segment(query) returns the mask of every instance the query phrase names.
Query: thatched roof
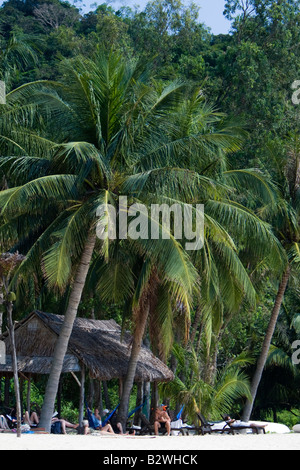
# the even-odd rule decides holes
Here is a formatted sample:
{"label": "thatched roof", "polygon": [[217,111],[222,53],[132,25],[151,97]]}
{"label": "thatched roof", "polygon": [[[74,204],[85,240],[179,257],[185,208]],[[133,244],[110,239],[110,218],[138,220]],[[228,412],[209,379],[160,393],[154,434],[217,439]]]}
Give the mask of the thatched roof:
{"label": "thatched roof", "polygon": [[[92,320],[77,318],[74,324],[64,364],[63,372],[80,370],[80,364],[83,363],[89,371],[91,376],[103,380],[109,380],[115,378],[125,378],[127,371],[131,348],[132,337],[128,332],[122,333],[121,327],[113,320]],[[48,374],[50,370],[55,343],[64,319],[62,315],[56,315],[38,311],[34,312],[15,326],[15,336],[19,370],[25,374],[31,373]],[[163,382],[173,380],[174,376],[168,367],[152,354],[150,350],[143,346],[140,353],[135,379],[136,383],[140,381]],[[7,344],[7,360],[5,365],[0,365],[0,373],[11,371],[10,348],[7,333],[2,338]]]}

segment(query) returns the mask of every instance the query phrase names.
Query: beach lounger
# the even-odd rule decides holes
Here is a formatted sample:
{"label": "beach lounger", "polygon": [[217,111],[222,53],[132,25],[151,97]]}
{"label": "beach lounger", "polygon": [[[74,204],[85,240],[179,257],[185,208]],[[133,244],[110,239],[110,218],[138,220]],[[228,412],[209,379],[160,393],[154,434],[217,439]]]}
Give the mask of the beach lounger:
{"label": "beach lounger", "polygon": [[233,435],[242,431],[248,430],[252,432],[254,434],[258,434],[262,433],[265,434],[265,425],[258,425],[254,423],[248,423],[240,421],[233,420],[227,416],[224,416],[223,419],[225,420],[226,424],[226,432]]}
{"label": "beach lounger", "polygon": [[198,412],[196,416],[199,422],[199,426],[186,426],[185,429],[185,434],[188,435],[191,433],[194,434],[202,435],[216,433],[222,433],[226,432],[226,427],[229,432],[230,430],[226,423],[220,428],[221,427],[214,428],[214,423],[208,422],[204,416],[203,417],[202,413]]}
{"label": "beach lounger", "polygon": [[200,431],[202,435],[215,433],[226,432],[226,431],[227,423],[222,430],[213,428],[214,424],[207,421],[203,415],[199,412],[197,414],[198,419],[201,424],[200,429]]}

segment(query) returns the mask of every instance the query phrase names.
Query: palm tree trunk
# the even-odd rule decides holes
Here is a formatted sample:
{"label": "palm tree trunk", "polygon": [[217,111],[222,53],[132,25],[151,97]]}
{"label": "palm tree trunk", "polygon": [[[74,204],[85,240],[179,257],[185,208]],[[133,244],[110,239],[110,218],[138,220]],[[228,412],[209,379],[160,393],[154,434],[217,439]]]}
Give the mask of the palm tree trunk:
{"label": "palm tree trunk", "polygon": [[51,420],[54,410],[57,392],[65,355],[67,351],[69,341],[84,287],[89,268],[90,263],[95,245],[96,239],[96,234],[90,234],[87,241],[78,267],[65,316],[63,324],[61,328],[60,333],[55,346],[52,365],[46,389],[44,401],[41,416],[40,425],[50,432],[51,424]]}
{"label": "palm tree trunk", "polygon": [[3,283],[0,279],[0,335],[2,334],[3,330],[3,323],[4,305],[4,298],[3,287]]}
{"label": "palm tree trunk", "polygon": [[139,307],[139,311],[136,317],[136,321],[131,352],[126,378],[124,383],[122,396],[118,413],[118,419],[122,426],[123,430],[125,430],[126,426],[129,404],[130,395],[133,385],[136,372],[137,364],[142,343],[143,337],[145,331],[150,309],[150,305],[144,305],[143,301]]}
{"label": "palm tree trunk", "polygon": [[15,342],[15,338],[13,321],[12,316],[13,304],[10,300],[7,303],[7,308],[8,328],[11,346],[12,360],[13,371],[14,379],[14,384],[16,404],[17,430],[17,437],[21,437],[21,406],[20,391],[18,373],[17,358]]}
{"label": "palm tree trunk", "polygon": [[204,366],[204,382],[212,386],[214,384],[217,371],[217,362],[218,354],[219,342],[219,338],[217,338],[214,345],[210,348],[209,355]]}
{"label": "palm tree trunk", "polygon": [[198,329],[202,316],[202,311],[200,307],[198,307],[196,311],[194,321],[191,329],[190,338],[190,342],[192,346],[193,346]]}
{"label": "palm tree trunk", "polygon": [[291,267],[288,265],[283,275],[277,294],[274,306],[268,327],[263,344],[261,354],[257,364],[256,370],[254,376],[252,380],[251,389],[252,401],[247,400],[244,410],[243,415],[243,421],[249,421],[250,417],[252,413],[254,403],[267,359],[271,343],[277,322],[281,307],[289,280],[291,272]]}

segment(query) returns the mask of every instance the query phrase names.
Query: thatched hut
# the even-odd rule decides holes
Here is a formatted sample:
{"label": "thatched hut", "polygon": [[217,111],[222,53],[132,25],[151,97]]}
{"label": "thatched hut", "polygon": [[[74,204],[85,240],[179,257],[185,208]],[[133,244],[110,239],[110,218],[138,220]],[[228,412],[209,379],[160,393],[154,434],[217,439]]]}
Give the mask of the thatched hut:
{"label": "thatched hut", "polygon": [[[71,373],[80,386],[80,414],[83,414],[84,390],[84,378],[87,370],[91,378],[106,381],[117,378],[121,381],[126,377],[131,348],[132,336],[127,332],[123,332],[120,326],[113,320],[94,320],[77,318],[74,324],[63,366],[62,373]],[[15,339],[19,374],[24,377],[50,373],[55,344],[64,320],[64,316],[41,312],[36,310],[20,322],[16,323],[15,330]],[[135,382],[165,382],[173,380],[174,376],[170,369],[147,348],[142,345],[135,378]],[[5,352],[0,355],[0,377],[12,374],[12,360],[10,342],[6,332],[0,339],[5,343]],[[78,379],[76,372],[80,373]]]}
{"label": "thatched hut", "polygon": [[[94,320],[78,318],[75,321],[63,367],[63,373],[81,371],[82,364],[88,370],[91,377],[101,380],[109,380],[115,378],[123,379],[126,375],[130,353],[132,337],[128,332],[123,332],[120,326],[113,320]],[[26,318],[15,325],[15,338],[18,361],[18,370],[23,373],[38,374],[49,374],[55,345],[64,317],[60,315],[56,315],[39,311],[34,311]],[[142,346],[136,372],[135,382],[164,382],[173,380],[174,376],[170,369],[162,362],[146,347]],[[1,339],[6,343],[6,364],[0,364],[0,375],[12,371],[10,346],[8,335],[4,334]]]}

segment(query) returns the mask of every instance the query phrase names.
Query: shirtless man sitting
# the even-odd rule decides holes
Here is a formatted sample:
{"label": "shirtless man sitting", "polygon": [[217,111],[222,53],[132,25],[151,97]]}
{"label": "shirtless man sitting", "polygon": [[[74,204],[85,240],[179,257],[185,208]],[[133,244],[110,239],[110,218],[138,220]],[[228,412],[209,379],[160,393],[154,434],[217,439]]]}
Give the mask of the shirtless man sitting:
{"label": "shirtless man sitting", "polygon": [[167,432],[167,435],[170,436],[171,426],[171,420],[166,410],[166,407],[162,404],[156,409],[155,416],[154,429],[155,435],[158,435],[162,424],[164,424],[166,428]]}

